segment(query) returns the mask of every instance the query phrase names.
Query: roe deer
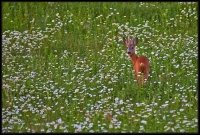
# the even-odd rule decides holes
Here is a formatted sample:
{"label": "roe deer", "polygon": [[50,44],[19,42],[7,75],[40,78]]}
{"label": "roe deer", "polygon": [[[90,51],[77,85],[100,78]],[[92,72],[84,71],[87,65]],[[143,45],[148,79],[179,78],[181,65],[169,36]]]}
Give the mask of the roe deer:
{"label": "roe deer", "polygon": [[137,44],[138,40],[137,36],[136,38],[130,37],[132,38],[128,37],[127,39],[123,38],[124,43],[127,48],[127,52],[132,62],[135,75],[135,79],[139,85],[143,85],[146,79],[147,80],[149,76],[150,67],[150,64],[148,58],[144,56],[139,56],[135,54],[135,47]]}

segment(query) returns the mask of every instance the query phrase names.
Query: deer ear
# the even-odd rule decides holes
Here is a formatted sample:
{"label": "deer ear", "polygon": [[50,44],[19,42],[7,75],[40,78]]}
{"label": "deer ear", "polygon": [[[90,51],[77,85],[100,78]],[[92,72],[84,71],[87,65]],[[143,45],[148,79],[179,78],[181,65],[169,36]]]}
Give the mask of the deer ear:
{"label": "deer ear", "polygon": [[139,44],[138,43],[138,38],[136,36],[134,39],[135,45]]}

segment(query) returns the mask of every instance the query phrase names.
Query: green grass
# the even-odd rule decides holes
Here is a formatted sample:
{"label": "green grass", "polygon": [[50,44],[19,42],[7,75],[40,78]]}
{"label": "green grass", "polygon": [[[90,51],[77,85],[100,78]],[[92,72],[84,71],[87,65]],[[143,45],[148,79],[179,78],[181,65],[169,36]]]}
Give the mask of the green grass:
{"label": "green grass", "polygon": [[[136,2],[57,2],[52,3],[42,2],[22,2],[2,2],[2,80],[3,84],[2,89],[2,132],[134,132],[198,132],[197,105],[197,28],[197,3],[155,2],[142,3]],[[132,69],[132,65],[126,53],[126,49],[122,42],[122,37],[126,35],[133,35],[139,37],[139,42],[137,48],[137,54],[147,56],[150,60],[151,68],[150,77],[147,83],[144,87],[139,87],[134,81],[134,77]],[[109,120],[107,116],[110,113],[113,119]]]}

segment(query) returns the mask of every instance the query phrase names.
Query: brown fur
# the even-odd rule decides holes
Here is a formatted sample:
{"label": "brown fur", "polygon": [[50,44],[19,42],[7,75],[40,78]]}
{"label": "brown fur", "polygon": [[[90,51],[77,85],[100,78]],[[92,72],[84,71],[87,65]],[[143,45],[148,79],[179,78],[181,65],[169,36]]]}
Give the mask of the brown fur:
{"label": "brown fur", "polygon": [[139,85],[143,85],[146,79],[147,80],[149,76],[150,67],[150,64],[148,58],[144,56],[139,56],[135,54],[135,47],[138,41],[138,39],[136,38],[129,38],[126,40],[124,40],[124,42],[127,47],[127,53],[128,53],[130,57],[132,62],[135,75],[135,79]]}

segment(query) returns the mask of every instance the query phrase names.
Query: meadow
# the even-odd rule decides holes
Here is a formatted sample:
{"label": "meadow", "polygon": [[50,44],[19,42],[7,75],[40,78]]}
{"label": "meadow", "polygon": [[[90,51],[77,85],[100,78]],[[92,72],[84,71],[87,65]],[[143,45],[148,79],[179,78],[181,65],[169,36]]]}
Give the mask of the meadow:
{"label": "meadow", "polygon": [[[198,130],[198,107],[197,84],[198,71],[197,67],[198,51],[198,32],[197,2],[80,2],[2,2],[2,133],[8,133],[13,132],[17,133],[26,132],[57,132],[61,133],[76,132],[97,133],[101,132],[124,133],[140,133],[177,132],[196,133]],[[137,55],[145,55],[150,59],[151,69],[149,80],[143,87],[138,86],[134,80],[132,65],[122,41],[122,38],[130,35],[137,36],[139,40],[137,48]]]}

